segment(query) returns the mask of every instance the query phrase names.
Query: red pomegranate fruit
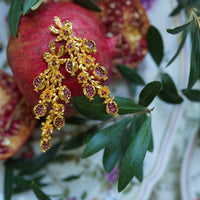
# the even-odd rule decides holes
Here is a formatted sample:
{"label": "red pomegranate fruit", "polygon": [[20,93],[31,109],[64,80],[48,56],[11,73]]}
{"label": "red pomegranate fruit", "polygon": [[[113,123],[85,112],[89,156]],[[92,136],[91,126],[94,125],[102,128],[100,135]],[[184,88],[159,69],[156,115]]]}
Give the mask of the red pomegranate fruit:
{"label": "red pomegranate fruit", "polygon": [[92,12],[72,3],[55,3],[52,2],[43,4],[34,12],[22,17],[19,24],[18,34],[16,38],[10,37],[7,52],[8,62],[12,70],[17,83],[20,89],[27,100],[34,109],[33,109],[37,119],[46,115],[46,122],[42,124],[42,139],[40,145],[43,152],[47,151],[51,145],[50,141],[54,126],[59,130],[64,124],[64,113],[68,116],[73,114],[72,108],[68,106],[71,99],[71,97],[84,95],[92,101],[95,94],[105,99],[106,109],[107,112],[116,116],[118,112],[118,106],[110,96],[110,92],[107,86],[103,86],[108,80],[111,74],[111,59],[118,53],[118,49],[115,47],[119,37],[110,38],[106,38],[101,29],[101,26]]}
{"label": "red pomegranate fruit", "polygon": [[32,110],[27,104],[24,98],[20,92],[14,79],[14,78],[2,71],[0,71],[0,160],[6,159],[12,157],[19,149],[23,145],[30,135],[32,131],[35,126],[36,122],[33,115]]}
{"label": "red pomegranate fruit", "polygon": [[[8,62],[12,70],[17,83],[21,91],[31,106],[35,106],[38,102],[39,98],[39,94],[34,91],[33,80],[47,68],[47,64],[43,56],[44,52],[49,52],[49,42],[56,40],[56,35],[50,32],[49,27],[54,24],[54,16],[58,16],[63,24],[67,20],[72,23],[73,30],[72,31],[72,35],[80,38],[86,38],[95,42],[96,43],[97,53],[92,55],[100,65],[105,67],[107,71],[107,76],[110,77],[111,71],[111,59],[118,51],[115,46],[118,40],[118,37],[110,38],[106,38],[103,33],[100,25],[98,21],[91,12],[77,5],[69,3],[47,3],[42,5],[35,11],[30,13],[26,16],[22,17],[19,24],[18,34],[16,38],[11,36],[7,48],[7,54]],[[73,77],[63,68],[59,69],[65,78],[62,83],[62,84],[67,86],[71,92],[72,97],[83,95],[81,84],[78,84],[77,77]],[[65,43],[61,42],[55,44],[57,52],[60,45]],[[68,117],[72,112],[69,107],[68,109]]]}
{"label": "red pomegranate fruit", "polygon": [[103,26],[104,33],[109,37],[112,37],[117,35],[121,35],[121,57],[114,59],[113,62],[114,65],[125,64],[133,68],[135,68],[143,59],[147,52],[146,34],[149,26],[149,22],[145,11],[141,4],[138,0],[117,0],[119,1],[111,0],[98,0],[97,3],[102,10],[101,14],[96,14],[101,22]]}

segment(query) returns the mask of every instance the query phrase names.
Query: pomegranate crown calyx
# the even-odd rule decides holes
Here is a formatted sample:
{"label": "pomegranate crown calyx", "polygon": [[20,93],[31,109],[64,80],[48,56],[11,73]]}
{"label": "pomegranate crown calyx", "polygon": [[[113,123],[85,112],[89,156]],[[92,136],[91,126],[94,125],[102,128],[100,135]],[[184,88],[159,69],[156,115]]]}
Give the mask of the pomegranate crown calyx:
{"label": "pomegranate crown calyx", "polygon": [[[43,57],[48,64],[48,68],[42,73],[34,79],[33,84],[35,92],[42,90],[38,104],[33,109],[36,118],[38,119],[46,115],[46,121],[42,123],[42,138],[40,142],[40,147],[42,152],[46,152],[51,146],[51,136],[54,127],[59,130],[65,125],[64,113],[65,109],[64,104],[70,103],[71,96],[71,92],[68,87],[62,84],[64,77],[59,70],[61,67],[65,67],[66,72],[70,74],[70,76],[76,76],[78,81],[83,89],[83,94],[91,100],[93,100],[96,94],[105,99],[104,104],[106,104],[106,112],[117,117],[119,109],[117,104],[110,95],[110,89],[106,86],[102,86],[100,83],[108,78],[106,68],[95,62],[95,58],[89,54],[98,52],[94,41],[86,39],[87,38],[82,39],[72,35],[72,24],[67,20],[63,26],[59,17],[55,16],[54,21],[58,28],[51,26],[49,28],[52,33],[58,35],[54,42],[66,41],[65,46],[60,46],[57,55],[56,52],[55,44],[52,40],[49,44],[49,48],[50,52],[45,52]],[[47,108],[49,104],[52,104],[51,110],[47,113]]]}

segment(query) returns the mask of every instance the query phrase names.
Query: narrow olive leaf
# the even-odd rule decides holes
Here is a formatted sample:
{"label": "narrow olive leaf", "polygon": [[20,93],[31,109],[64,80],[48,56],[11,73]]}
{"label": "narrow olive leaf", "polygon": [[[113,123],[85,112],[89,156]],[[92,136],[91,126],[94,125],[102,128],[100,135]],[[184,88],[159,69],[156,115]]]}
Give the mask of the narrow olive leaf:
{"label": "narrow olive leaf", "polygon": [[199,66],[200,60],[200,44],[199,46],[200,38],[200,33],[198,28],[196,28],[195,23],[194,21],[191,33],[192,46],[190,62],[190,72],[188,84],[187,88],[190,89],[191,89],[198,79],[199,78],[200,64]]}
{"label": "narrow olive leaf", "polygon": [[[129,128],[124,131],[122,137],[122,155],[123,153],[122,157],[124,155],[128,147],[133,139],[136,135],[136,134],[139,130],[142,125],[147,118],[147,115],[145,114],[141,114],[136,116],[131,120],[131,122]],[[148,150],[150,149],[152,153],[153,149],[153,136],[152,139],[150,143],[149,149]]]}
{"label": "narrow olive leaf", "polygon": [[80,175],[72,175],[67,177],[63,179],[62,180],[62,181],[67,182],[69,182],[80,178]]}
{"label": "narrow olive leaf", "polygon": [[187,25],[191,25],[190,24],[192,20],[193,19],[190,20],[186,23],[180,26],[176,27],[173,29],[167,29],[167,32],[171,34],[177,34],[181,32],[187,28],[189,26]]}
{"label": "narrow olive leaf", "polygon": [[18,27],[19,22],[22,9],[23,5],[21,0],[12,0],[10,8],[8,15],[8,23],[9,29],[11,33],[13,36],[14,37],[18,36],[17,35]]}
{"label": "narrow olive leaf", "polygon": [[87,97],[83,96],[78,96],[80,97],[73,97],[72,100],[72,107],[82,115],[87,118],[89,119],[96,120],[106,120],[112,118],[112,116],[107,114],[106,111],[106,107],[104,103],[103,105],[104,100],[103,99],[96,96],[93,101],[90,101]]}
{"label": "narrow olive leaf", "polygon": [[39,200],[51,200],[49,196],[46,195],[34,181],[33,181],[31,185],[33,190],[35,194],[38,199]]}
{"label": "narrow olive leaf", "polygon": [[146,84],[145,83],[141,76],[135,71],[137,70],[131,69],[131,68],[124,65],[118,65],[117,67],[119,71],[124,77],[125,78],[129,81],[135,84],[142,85]]}
{"label": "narrow olive leaf", "polygon": [[28,167],[26,164],[26,168],[23,169],[23,166],[22,169],[22,173],[27,174],[32,174],[36,172],[45,166],[50,162],[51,162],[51,161],[56,154],[60,145],[60,143],[57,143],[57,144],[50,148],[50,150],[49,150],[44,154],[42,154],[35,158],[31,159],[27,161],[28,163]]}
{"label": "narrow olive leaf", "polygon": [[31,7],[31,11],[32,9],[33,11],[37,9],[38,9],[38,7],[42,4],[44,0],[37,0],[37,2]]}
{"label": "narrow olive leaf", "polygon": [[106,147],[116,138],[120,136],[121,132],[125,129],[129,122],[130,122],[131,118],[130,117],[119,121],[101,130],[96,134],[92,137],[86,146],[81,156],[83,158],[89,157],[90,156],[96,153],[102,149]]}
{"label": "narrow olive leaf", "polygon": [[182,39],[177,50],[175,54],[168,63],[166,67],[170,65],[177,57],[182,49],[185,43],[187,37],[188,31],[188,29],[184,29],[183,33],[182,34]]}
{"label": "narrow olive leaf", "polygon": [[[100,98],[101,97],[95,96],[93,101],[90,101],[87,97],[83,96],[79,96],[81,97],[74,97],[73,99],[73,103],[72,105],[80,114],[89,119],[96,120],[106,120],[112,118],[114,117],[106,113],[106,107],[104,103],[104,99]],[[134,113],[144,111],[145,109],[146,108],[142,106],[137,104],[132,100],[124,98],[119,97],[115,97],[114,100],[118,105],[119,109],[119,114],[121,115]]]}
{"label": "narrow olive leaf", "polygon": [[4,187],[4,200],[11,200],[11,199],[13,192],[13,186],[14,180],[13,169],[12,165],[8,164],[10,163],[9,162],[5,163],[5,172]]}
{"label": "narrow olive leaf", "polygon": [[163,87],[158,96],[164,101],[168,103],[177,104],[181,103],[183,101],[182,97],[180,97],[178,93],[175,85],[172,79],[168,74],[164,73],[163,73],[161,77],[162,83],[162,85]]}
{"label": "narrow olive leaf", "polygon": [[148,151],[152,153],[154,149],[154,142],[152,130],[151,128],[151,135],[150,142],[148,147]]}
{"label": "narrow olive leaf", "polygon": [[14,193],[19,193],[24,192],[33,188],[31,186],[32,181],[33,181],[37,183],[39,187],[43,187],[49,185],[46,183],[40,183],[41,179],[44,178],[44,175],[39,176],[32,178],[25,178],[20,175],[17,175],[14,180],[15,187],[14,188]]}
{"label": "narrow olive leaf", "polygon": [[23,10],[23,15],[25,15],[30,9],[37,1],[38,0],[26,0],[24,1]]}
{"label": "narrow olive leaf", "polygon": [[58,155],[54,157],[53,156],[53,160],[52,158],[50,162],[53,163],[57,162],[62,163],[67,162],[65,161],[73,160],[74,156],[75,155],[70,154],[72,155],[68,154],[60,154]]}
{"label": "narrow olive leaf", "polygon": [[136,177],[138,181],[142,183],[143,179],[143,164],[141,164],[135,171],[135,177]]}
{"label": "narrow olive leaf", "polygon": [[135,175],[135,171],[140,167],[143,162],[145,156],[150,142],[151,136],[151,117],[148,117],[146,121],[144,122],[136,135],[133,139],[126,152],[121,165],[119,174],[118,185],[118,191],[121,192],[128,184]]}
{"label": "narrow olive leaf", "polygon": [[161,35],[157,29],[153,26],[151,25],[148,30],[147,35],[147,43],[148,49],[152,57],[157,65],[158,66],[159,66],[163,58],[164,54],[164,50],[163,43]]}
{"label": "narrow olive leaf", "polygon": [[[147,118],[147,115],[145,114],[142,114],[138,115],[134,117],[134,122],[133,120],[130,126],[130,133],[133,134],[132,132],[135,132],[135,134],[137,133],[144,122]],[[151,129],[151,138],[150,143],[148,149],[148,151],[153,152],[154,148],[153,134]],[[130,140],[131,141],[132,141],[131,137]],[[133,139],[133,136],[132,137]]]}
{"label": "narrow olive leaf", "polygon": [[154,81],[149,83],[142,89],[141,93],[140,91],[139,100],[139,104],[143,106],[147,107],[159,93],[161,89],[162,86],[160,82],[158,81]]}
{"label": "narrow olive leaf", "polygon": [[83,0],[85,1],[81,0],[73,0],[75,3],[85,8],[93,11],[100,12],[102,11],[96,4],[93,0]]}
{"label": "narrow olive leaf", "polygon": [[67,140],[64,144],[63,150],[71,150],[82,146],[83,144],[84,134],[82,133],[80,134],[79,134]]}
{"label": "narrow olive leaf", "polygon": [[120,147],[121,143],[120,137],[117,137],[117,138],[112,141],[114,142],[112,142],[105,148],[103,156],[103,165],[106,172],[111,172],[115,166],[120,156],[121,151]]}
{"label": "narrow olive leaf", "polygon": [[79,125],[85,124],[88,120],[86,118],[75,116],[76,117],[71,117],[66,119],[66,120],[68,124]]}
{"label": "narrow olive leaf", "polygon": [[140,112],[144,111],[146,108],[143,106],[135,103],[133,100],[120,97],[115,97],[114,100],[118,105],[119,109],[119,113],[120,115],[129,114]]}
{"label": "narrow olive leaf", "polygon": [[178,4],[177,7],[174,8],[170,14],[170,17],[174,16],[180,13],[184,7],[182,5]]}
{"label": "narrow olive leaf", "polygon": [[188,89],[184,89],[183,91],[182,89],[183,94],[190,100],[192,101],[196,101],[199,102],[200,100],[200,90],[193,89],[189,90]]}

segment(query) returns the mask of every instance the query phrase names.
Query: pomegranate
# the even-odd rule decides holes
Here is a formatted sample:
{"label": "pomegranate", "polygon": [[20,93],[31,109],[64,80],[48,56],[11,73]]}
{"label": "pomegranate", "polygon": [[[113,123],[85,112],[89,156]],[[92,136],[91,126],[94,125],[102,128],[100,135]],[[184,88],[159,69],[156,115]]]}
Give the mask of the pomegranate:
{"label": "pomegranate", "polygon": [[68,117],[73,113],[72,108],[68,107],[71,97],[84,95],[93,101],[93,95],[98,94],[100,97],[105,98],[106,110],[109,114],[117,115],[118,111],[118,106],[110,96],[110,92],[107,86],[103,86],[107,81],[111,73],[111,66],[110,68],[111,58],[119,52],[115,46],[118,40],[118,36],[111,38],[106,38],[101,29],[99,22],[91,12],[77,5],[70,3],[54,3],[50,2],[42,5],[34,12],[21,18],[17,38],[10,37],[7,52],[8,60],[18,85],[23,94],[28,101],[34,108],[34,112],[37,118],[47,115],[45,123],[42,123],[42,139],[40,145],[43,152],[47,151],[51,145],[50,141],[52,132],[54,127],[60,130],[64,124],[64,110]]}
{"label": "pomegranate", "polygon": [[[17,83],[21,91],[31,106],[35,106],[38,102],[40,96],[35,91],[34,93],[33,80],[48,67],[43,57],[43,53],[49,51],[49,42],[55,40],[56,36],[49,31],[49,26],[54,24],[54,16],[58,16],[63,24],[67,19],[72,23],[73,29],[72,35],[82,38],[86,38],[95,42],[98,51],[94,56],[98,63],[106,68],[108,77],[110,77],[111,71],[110,63],[112,57],[119,51],[114,47],[118,40],[118,37],[110,38],[106,38],[102,32],[101,27],[98,21],[91,12],[77,5],[69,3],[47,3],[42,5],[35,11],[30,13],[26,16],[22,17],[19,24],[18,35],[16,38],[11,36],[7,48],[7,54],[8,62],[12,70]],[[71,92],[72,97],[84,95],[81,86],[77,81],[77,77],[73,77],[65,70],[61,68],[61,73],[66,77],[62,84],[67,86]],[[68,116],[72,114],[72,110],[68,107]],[[60,44],[65,44],[61,42],[55,44],[57,50]]]}
{"label": "pomegranate", "polygon": [[111,0],[98,0],[97,2],[98,6],[102,9],[103,12],[99,14],[96,14],[103,26],[104,33],[109,37],[112,37],[121,34],[121,57],[112,60],[114,65],[121,64],[125,64],[130,67],[135,68],[143,59],[147,52],[146,34],[148,29],[149,25],[148,19],[145,11],[141,4],[138,0],[117,0],[119,1]]}
{"label": "pomegranate", "polygon": [[35,120],[30,107],[27,104],[24,98],[20,92],[14,79],[14,78],[2,71],[0,71],[0,160],[6,159],[14,155],[25,142],[27,140],[36,124],[36,120]]}

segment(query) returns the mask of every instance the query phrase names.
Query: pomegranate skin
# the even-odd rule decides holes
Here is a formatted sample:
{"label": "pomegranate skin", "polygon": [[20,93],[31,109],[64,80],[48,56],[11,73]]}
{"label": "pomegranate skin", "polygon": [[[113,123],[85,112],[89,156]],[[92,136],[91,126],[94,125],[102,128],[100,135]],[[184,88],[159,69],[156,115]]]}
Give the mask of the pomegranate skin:
{"label": "pomegranate skin", "polygon": [[0,70],[0,160],[4,160],[9,158],[16,154],[17,152],[30,136],[36,124],[36,120],[34,118],[31,107],[27,105],[27,103],[22,95],[19,90],[17,86],[13,77],[4,72]]}
{"label": "pomegranate skin", "polygon": [[[77,5],[70,3],[47,3],[42,5],[35,11],[28,14],[29,15],[21,17],[18,32],[18,36],[15,38],[11,36],[8,43],[7,54],[8,62],[12,70],[17,83],[22,93],[32,107],[37,104],[39,99],[39,93],[34,92],[33,82],[34,78],[47,69],[47,64],[43,57],[43,52],[49,52],[49,41],[55,41],[57,36],[50,32],[49,27],[50,25],[54,25],[54,16],[58,16],[63,24],[67,20],[72,23],[72,36],[89,39],[95,41],[98,52],[93,55],[98,63],[106,68],[108,73],[108,78],[111,73],[111,66],[110,68],[111,59],[117,51],[115,49],[116,38],[112,38],[110,39],[106,38],[102,32],[101,27],[98,21],[91,12]],[[72,97],[84,95],[83,94],[81,86],[77,81],[77,77],[71,77],[61,65],[60,71],[65,77],[62,84],[67,86],[71,92]],[[72,109],[67,106],[67,116],[72,115]],[[58,50],[59,46],[65,44],[59,41],[56,45],[56,53]]]}

